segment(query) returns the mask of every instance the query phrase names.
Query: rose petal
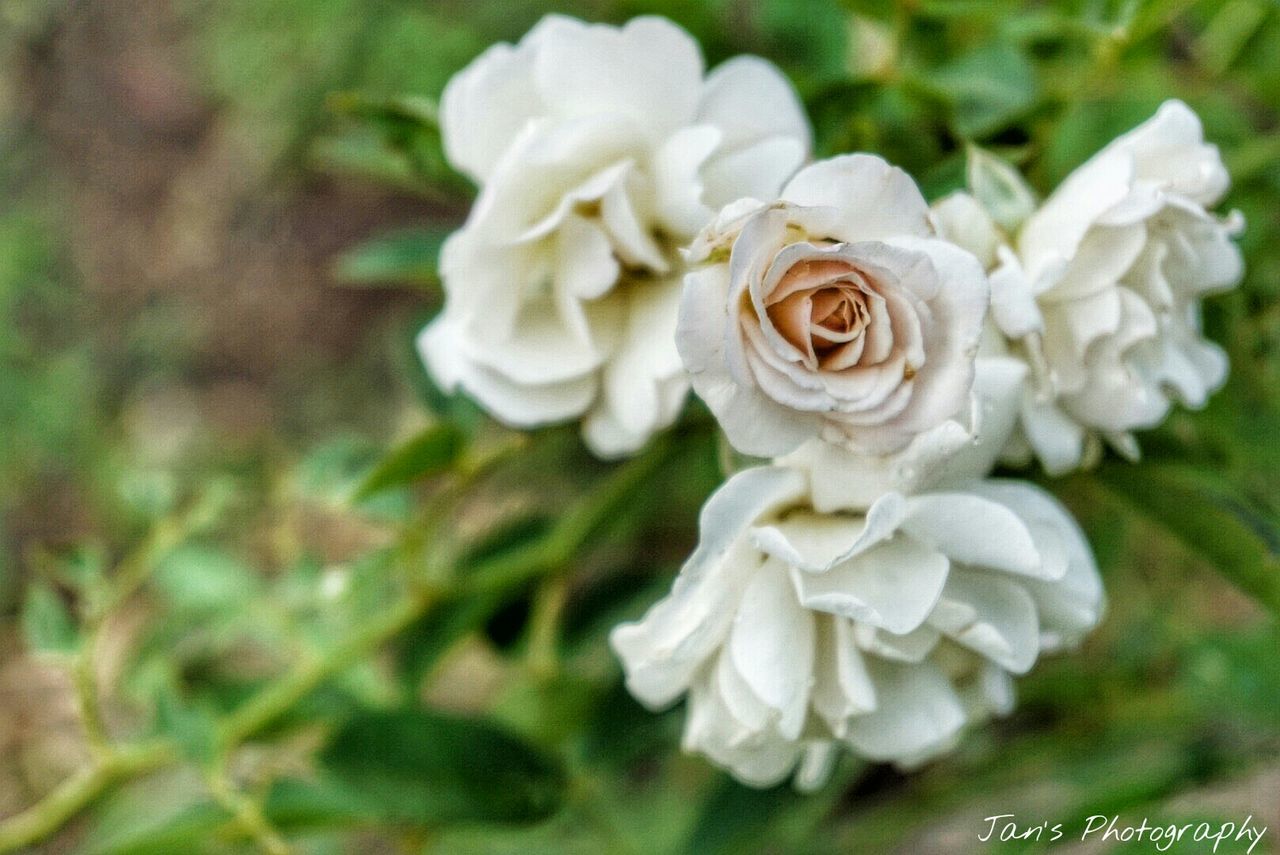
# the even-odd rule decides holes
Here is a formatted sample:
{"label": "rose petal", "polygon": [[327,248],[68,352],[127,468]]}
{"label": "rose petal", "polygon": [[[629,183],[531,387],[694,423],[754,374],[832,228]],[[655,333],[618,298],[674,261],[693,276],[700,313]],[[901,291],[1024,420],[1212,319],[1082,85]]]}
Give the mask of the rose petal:
{"label": "rose petal", "polygon": [[937,492],[906,499],[905,515],[899,527],[921,543],[930,545],[956,563],[988,568],[1024,575],[1039,575],[1041,560],[1032,536],[1017,514],[1002,505],[965,492]]}
{"label": "rose petal", "polygon": [[846,242],[873,240],[902,235],[926,236],[932,233],[928,207],[915,182],[902,170],[873,155],[855,154],[826,159],[805,167],[783,189],[781,199],[800,205],[824,207],[839,212],[839,219],[832,225],[839,232],[830,236]]}
{"label": "rose petal", "polygon": [[542,110],[542,105],[534,85],[532,67],[538,44],[536,28],[517,46],[498,44],[489,48],[449,81],[441,97],[440,106],[441,136],[447,158],[451,164],[480,184],[487,179],[503,152],[526,124]]}
{"label": "rose petal", "polygon": [[761,467],[740,472],[722,485],[704,505],[699,520],[700,540],[697,548],[682,568],[670,594],[653,606],[639,622],[619,624],[610,634],[610,644],[624,664],[629,692],[654,709],[667,705],[688,688],[695,672],[727,635],[740,598],[748,582],[761,565],[759,553],[739,538],[751,522],[778,506],[794,500],[803,491],[803,478],[797,472],[773,467]]}
{"label": "rose petal", "polygon": [[959,644],[975,651],[1015,674],[1026,673],[1034,663],[1039,651],[1039,630],[1035,603],[1023,585],[993,574],[957,569],[949,577],[936,609],[929,619],[929,623]]}
{"label": "rose petal", "polygon": [[878,703],[876,711],[850,719],[847,739],[853,748],[871,760],[889,761],[921,753],[946,744],[965,723],[964,711],[954,690],[944,674],[933,664],[905,665],[873,660],[869,662],[869,670],[877,691]]}
{"label": "rose petal", "polygon": [[535,78],[544,102],[561,116],[622,113],[641,121],[654,137],[691,122],[696,113],[704,68],[697,43],[684,31],[665,18],[647,16],[634,18],[621,29],[602,25],[587,25],[570,18],[549,15],[540,27],[541,41],[535,64]]}
{"label": "rose petal", "polygon": [[806,607],[863,622],[900,634],[912,631],[924,621],[935,604],[947,577],[949,564],[945,556],[908,538],[897,538],[884,542],[820,574],[792,570],[792,578],[801,601]]}
{"label": "rose petal", "polygon": [[759,699],[777,713],[779,732],[787,739],[797,739],[804,724],[807,710],[815,650],[814,616],[797,602],[783,566],[776,562],[767,562],[757,573],[743,594],[727,644],[735,668]]}
{"label": "rose petal", "polygon": [[[801,158],[807,154],[811,136],[807,118],[794,89],[777,67],[757,57],[740,56],[725,61],[708,74],[698,109],[697,122],[714,126],[723,133],[723,145],[726,150],[735,150],[772,137],[789,138],[801,143]],[[767,195],[774,196],[778,188],[774,187]]]}

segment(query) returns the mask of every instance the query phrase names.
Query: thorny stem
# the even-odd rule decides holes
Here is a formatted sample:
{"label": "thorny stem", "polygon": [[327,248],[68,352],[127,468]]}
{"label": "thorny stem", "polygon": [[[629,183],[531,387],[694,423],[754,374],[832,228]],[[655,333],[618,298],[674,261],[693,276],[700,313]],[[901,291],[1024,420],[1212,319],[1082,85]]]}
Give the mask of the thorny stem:
{"label": "thorny stem", "polygon": [[[407,628],[453,590],[443,588],[410,590],[393,608],[321,657],[301,663],[276,682],[264,688],[224,720],[219,729],[219,754],[224,759],[236,746],[271,725],[316,688]],[[524,548],[474,566],[462,591],[477,592],[507,589],[565,564],[640,483],[649,477],[669,456],[674,445],[659,439],[645,455],[623,465],[561,516],[546,538]],[[138,777],[179,761],[182,755],[174,741],[162,738],[123,747],[112,746],[105,742],[93,762],[28,809],[0,823],[0,852],[16,851],[49,836],[118,781]],[[222,791],[239,822],[273,853],[289,851],[269,847],[283,843],[252,801],[231,790]],[[142,549],[154,556],[173,548],[173,533],[149,539]],[[129,573],[130,590],[145,581],[146,572]]]}
{"label": "thorny stem", "polygon": [[225,507],[230,493],[221,485],[204,493],[188,511],[159,522],[142,544],[123,559],[116,569],[110,593],[90,601],[85,620],[84,642],[72,665],[71,674],[85,734],[93,758],[89,765],[69,778],[32,807],[0,822],[0,852],[16,850],[48,836],[118,780],[142,775],[169,764],[180,756],[176,746],[169,740],[159,739],[133,745],[113,746],[102,716],[97,683],[96,654],[99,636],[104,617],[142,585],[161,558],[191,535],[216,521]]}
{"label": "thorny stem", "polygon": [[[229,753],[238,744],[270,725],[318,686],[394,636],[427,611],[436,600],[434,596],[415,595],[406,598],[379,620],[370,624],[322,658],[306,662],[296,667],[277,682],[261,690],[226,719],[219,731],[222,752]],[[0,824],[0,852],[14,851],[46,837],[98,797],[116,781],[146,774],[180,759],[178,747],[169,739],[158,739],[141,745],[122,748],[106,747],[100,757],[30,808]],[[228,805],[243,823],[246,818],[243,806]]]}

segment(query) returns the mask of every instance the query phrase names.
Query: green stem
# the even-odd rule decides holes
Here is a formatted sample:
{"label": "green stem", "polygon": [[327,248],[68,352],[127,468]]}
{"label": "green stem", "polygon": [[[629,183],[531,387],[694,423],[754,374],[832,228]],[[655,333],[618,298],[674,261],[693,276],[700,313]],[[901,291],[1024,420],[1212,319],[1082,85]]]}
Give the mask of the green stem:
{"label": "green stem", "polygon": [[157,565],[172,551],[194,535],[216,523],[225,510],[232,496],[230,487],[225,482],[215,482],[186,510],[158,522],[139,546],[130,552],[117,566],[111,580],[111,588],[100,602],[94,603],[89,615],[90,621],[99,621],[108,613],[123,603],[145,583]]}
{"label": "green stem", "polygon": [[568,579],[562,574],[549,576],[541,583],[535,596],[530,622],[528,649],[526,664],[532,674],[540,680],[550,680],[560,671],[560,665],[557,649],[564,609],[568,596]]}
{"label": "green stem", "polygon": [[100,622],[91,619],[85,633],[83,645],[76,657],[72,673],[76,696],[80,708],[82,725],[90,748],[94,755],[100,757],[108,755],[111,749],[109,737],[101,712],[98,693],[96,666],[96,653]]}
{"label": "green stem", "polygon": [[509,589],[565,564],[608,519],[642,482],[654,474],[673,452],[674,444],[667,437],[655,440],[647,452],[615,470],[610,476],[568,508],[546,536],[524,547],[483,562],[471,569],[463,586],[468,593]]}
{"label": "green stem", "polygon": [[[644,455],[623,466],[567,510],[546,538],[529,547],[475,566],[466,589],[473,593],[510,588],[566,563],[644,479],[650,477],[669,456],[674,446],[669,440],[660,440]],[[264,688],[224,720],[218,732],[223,755],[272,724],[317,687],[390,639],[427,613],[446,592],[437,589],[413,591],[389,611],[317,659],[301,663],[275,683]],[[30,808],[0,824],[0,852],[13,851],[49,836],[117,781],[142,775],[178,761],[182,755],[172,740],[160,739],[122,749],[106,746],[96,760]],[[152,557],[170,548],[174,534],[167,531],[141,550]],[[142,570],[126,574],[129,590],[146,578]],[[139,567],[154,563],[140,560]]]}
{"label": "green stem", "polygon": [[409,596],[379,618],[366,625],[358,632],[334,648],[321,658],[302,663],[278,681],[260,691],[225,720],[219,730],[219,737],[224,753],[273,723],[299,701],[331,677],[344,670],[423,616],[440,597],[433,592],[421,592]]}
{"label": "green stem", "polygon": [[[276,683],[262,690],[233,713],[223,724],[220,735],[224,753],[268,726],[314,689],[402,630],[426,612],[437,599],[435,595],[419,594],[405,599],[380,619],[372,623],[319,659],[299,665]],[[100,757],[85,769],[77,773],[32,807],[0,824],[0,852],[16,850],[48,836],[95,799],[109,786],[119,780],[143,775],[180,759],[180,753],[172,740],[161,739],[139,745],[120,749],[105,748]]]}
{"label": "green stem", "polygon": [[116,781],[144,774],[167,765],[178,758],[177,748],[169,740],[157,740],[133,746],[113,749],[64,782],[32,807],[0,823],[0,852],[15,851],[29,846],[51,834],[99,796],[109,786]]}
{"label": "green stem", "polygon": [[235,821],[246,834],[254,840],[262,850],[270,855],[289,855],[293,850],[265,816],[259,803],[242,793],[237,791],[227,777],[224,767],[218,766],[210,777],[209,784],[210,791],[216,801],[233,815]]}

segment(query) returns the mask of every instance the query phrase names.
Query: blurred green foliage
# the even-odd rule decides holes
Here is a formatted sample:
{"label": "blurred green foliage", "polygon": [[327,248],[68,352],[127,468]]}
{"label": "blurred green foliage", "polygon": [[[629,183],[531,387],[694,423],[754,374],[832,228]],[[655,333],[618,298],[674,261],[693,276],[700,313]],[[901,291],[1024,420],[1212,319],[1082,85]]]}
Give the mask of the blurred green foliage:
{"label": "blurred green foliage", "polygon": [[[1006,813],[1079,827],[1089,814],[1237,820],[1279,804],[1280,676],[1275,612],[1280,605],[1280,251],[1280,8],[1265,0],[884,0],[575,0],[561,4],[491,0],[176,0],[190,75],[225,137],[250,140],[264,189],[298,188],[322,175],[358,176],[436,213],[429,223],[376,235],[334,260],[334,277],[350,285],[409,284],[411,310],[367,323],[356,359],[292,365],[290,379],[327,401],[321,421],[300,391],[265,438],[233,444],[198,421],[180,443],[160,429],[181,420],[187,398],[168,399],[159,429],[135,412],[155,387],[198,386],[203,369],[161,305],[146,305],[111,329],[95,313],[94,269],[83,264],[68,178],[48,153],[47,129],[21,108],[25,80],[77,13],[75,4],[20,0],[0,10],[0,107],[12,121],[0,123],[0,435],[0,602],[12,630],[0,656],[31,659],[67,676],[63,691],[84,709],[72,736],[84,756],[68,783],[6,771],[0,787],[22,790],[0,810],[37,805],[0,827],[0,845],[92,853],[287,851],[488,853],[977,851],[983,816]],[[1019,687],[1020,707],[1010,719],[970,735],[953,756],[909,776],[845,761],[832,784],[815,796],[746,790],[678,748],[681,710],[651,716],[628,697],[603,639],[611,625],[653,603],[694,543],[698,506],[720,478],[711,421],[694,406],[669,439],[622,467],[592,461],[568,428],[521,439],[488,423],[473,405],[430,388],[412,353],[412,335],[438,302],[433,263],[442,237],[460,219],[472,191],[444,163],[432,107],[447,78],[492,42],[518,37],[549,10],[610,22],[649,12],[671,16],[701,40],[710,64],[742,51],[766,55],[792,75],[816,126],[818,155],[874,150],[916,175],[931,198],[963,185],[968,147],[977,145],[1023,168],[1039,194],[1169,96],[1184,98],[1201,114],[1236,178],[1228,204],[1247,216],[1245,285],[1209,306],[1209,332],[1232,353],[1233,379],[1204,413],[1179,413],[1142,441],[1150,462],[1139,469],[1116,462],[1051,485],[1081,518],[1100,557],[1112,605],[1109,621],[1078,654],[1042,663]],[[1255,851],[1275,851],[1275,831]]]}

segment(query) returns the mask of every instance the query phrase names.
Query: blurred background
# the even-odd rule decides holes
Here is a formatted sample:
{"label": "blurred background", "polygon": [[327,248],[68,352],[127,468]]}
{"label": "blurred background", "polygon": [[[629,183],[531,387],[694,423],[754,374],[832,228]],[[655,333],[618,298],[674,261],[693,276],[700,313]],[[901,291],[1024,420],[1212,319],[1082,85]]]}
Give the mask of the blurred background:
{"label": "blurred background", "polygon": [[[1280,850],[1280,323],[1280,7],[1268,0],[989,0],[607,0],[557,3],[499,0],[2,0],[0,11],[0,811],[0,848],[47,853],[974,852],[992,814],[1079,828],[1090,814],[1121,814],[1122,822],[1244,821],[1272,828],[1254,853]],[[816,125],[818,154],[876,151],[916,175],[930,199],[962,185],[965,143],[975,142],[1022,166],[1042,194],[1109,140],[1178,96],[1198,110],[1236,180],[1227,204],[1246,215],[1244,286],[1210,303],[1209,332],[1232,353],[1233,378],[1204,413],[1180,413],[1142,442],[1149,460],[1049,483],[1086,525],[1110,592],[1110,617],[1079,653],[1044,662],[1021,683],[1014,715],[969,735],[953,755],[910,775],[846,760],[832,784],[815,796],[746,790],[678,748],[681,710],[652,717],[626,696],[604,641],[608,628],[654,601],[695,542],[697,507],[720,478],[712,432],[699,408],[634,465],[592,463],[568,428],[521,440],[430,387],[412,351],[412,336],[440,305],[434,265],[440,239],[464,217],[473,190],[442,161],[432,105],[448,78],[493,41],[516,40],[548,10],[617,23],[642,12],[669,15],[699,38],[710,64],[742,51],[766,55],[792,75]],[[1070,832],[1054,851],[1150,851],[1150,844],[1073,846]],[[441,553],[475,585],[437,576]],[[996,851],[1042,851],[1035,841],[991,846]]]}

